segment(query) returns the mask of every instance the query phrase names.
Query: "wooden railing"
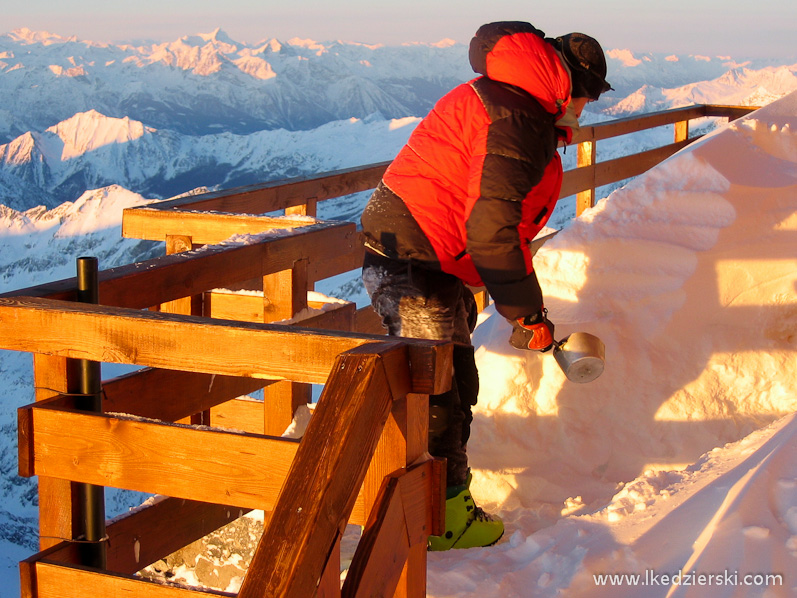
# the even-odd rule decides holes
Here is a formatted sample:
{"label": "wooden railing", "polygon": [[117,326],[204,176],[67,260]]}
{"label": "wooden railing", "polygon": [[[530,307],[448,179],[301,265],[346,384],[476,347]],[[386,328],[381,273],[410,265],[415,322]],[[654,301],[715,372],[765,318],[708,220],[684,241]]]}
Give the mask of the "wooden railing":
{"label": "wooden railing", "polygon": [[[386,341],[384,336],[331,331],[354,326],[353,304],[332,302],[322,313],[296,314],[294,325],[253,323],[284,315],[282,295],[218,293],[209,290],[259,278],[264,285],[274,277],[291,279],[285,296],[295,299],[300,283],[337,272],[336,260],[355,249],[351,223],[302,223],[259,217],[265,231],[280,223],[290,227],[240,244],[221,244],[102,272],[99,277],[100,306],[76,303],[71,279],[0,297],[1,348],[33,352],[37,403],[19,409],[19,459],[21,476],[39,476],[41,552],[22,564],[23,596],[83,596],[87,588],[101,596],[126,591],[139,596],[179,596],[186,591],[138,579],[132,574],[254,508],[268,513],[268,525],[239,596],[340,596],[340,536],[347,521],[366,526],[342,594],[353,596],[368,587],[382,595],[424,596],[426,536],[440,530],[444,470],[427,455],[428,394],[445,390],[450,383],[451,348],[449,344],[417,340]],[[77,483],[126,488],[170,497],[107,526],[106,570],[82,566]],[[104,383],[103,414],[76,410],[75,359],[141,365],[147,368]],[[325,385],[302,442],[280,438],[308,384]],[[238,397],[265,387],[264,402]],[[404,556],[385,563],[385,545]],[[227,217],[225,223],[236,229],[240,223]],[[310,323],[326,330],[301,329]]]}
{"label": "wooden railing", "polygon": [[[754,111],[757,107],[707,105],[699,105],[650,113],[645,115],[625,118],[581,128],[573,143],[578,145],[577,168],[566,173],[561,193],[562,197],[577,194],[576,216],[595,204],[595,188],[638,176],[697,139],[700,136],[689,137],[689,121],[711,117],[719,117],[733,120]],[[674,125],[674,142],[668,145],[608,161],[596,162],[597,145],[599,141],[666,125]]]}
{"label": "wooden railing", "polygon": [[[427,456],[428,394],[440,392],[450,384],[451,348],[449,344],[407,339],[387,341],[373,310],[344,302],[307,299],[316,282],[360,267],[363,251],[354,223],[315,221],[317,202],[375,187],[387,164],[382,164],[183,198],[125,211],[123,236],[166,242],[167,256],[99,272],[99,306],[76,303],[76,279],[72,278],[0,295],[0,349],[33,352],[35,403],[19,410],[19,473],[39,477],[40,552],[21,564],[22,593],[26,598],[118,594],[171,598],[190,594],[186,588],[147,582],[134,573],[255,508],[266,511],[266,528],[238,596],[425,596],[427,535],[441,531],[445,469]],[[578,140],[580,167],[566,173],[563,195],[579,194],[580,203],[592,203],[595,188],[636,175],[684,146],[690,120],[707,116],[738,116],[752,109],[699,106],[584,127]],[[85,566],[78,489],[81,484],[125,488],[163,495],[162,499],[106,526],[105,568]],[[605,163],[595,163],[595,144],[600,140],[664,124],[675,124],[674,144]],[[77,410],[76,360],[135,364],[143,369],[102,383],[102,413]],[[310,401],[310,384],[325,385],[302,442],[281,438],[297,407]],[[366,525],[343,587],[339,584],[340,537],[347,522]],[[263,388],[262,402],[244,396]],[[281,218],[263,215],[285,209]]]}

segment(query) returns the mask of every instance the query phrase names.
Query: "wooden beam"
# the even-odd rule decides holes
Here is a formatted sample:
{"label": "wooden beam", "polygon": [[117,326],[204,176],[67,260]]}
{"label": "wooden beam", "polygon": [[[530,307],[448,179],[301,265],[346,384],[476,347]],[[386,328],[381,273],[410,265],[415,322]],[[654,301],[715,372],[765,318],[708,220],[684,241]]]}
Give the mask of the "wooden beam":
{"label": "wooden beam", "polygon": [[314,224],[313,220],[306,218],[298,218],[272,217],[248,214],[227,214],[215,212],[199,212],[183,210],[167,210],[150,207],[130,208],[123,211],[122,237],[147,240],[164,241],[169,235],[182,235],[190,237],[193,243],[198,245],[217,244],[228,239],[234,235],[254,235],[274,230],[297,228]]}
{"label": "wooden beam", "polygon": [[[129,363],[160,368],[269,379],[286,379],[309,383],[324,383],[338,354],[361,345],[383,341],[384,337],[351,333],[294,328],[279,325],[220,321],[192,316],[142,311],[33,298],[0,299],[0,324],[3,328],[0,348],[96,360],[102,362]],[[439,341],[405,340],[413,355],[413,387],[417,392],[446,380],[446,363],[450,363],[451,346]]]}
{"label": "wooden beam", "polygon": [[[121,573],[132,574],[245,515],[249,510],[229,506],[176,498],[161,497],[160,501],[141,508],[121,518],[109,523],[106,528],[109,539],[108,546],[108,569]],[[164,522],[168,522],[168,533],[163,533]]]}
{"label": "wooden beam", "polygon": [[[174,498],[161,497],[155,502],[149,503],[122,517],[107,523],[107,569],[118,573],[133,574],[244,515],[249,511],[235,507]],[[80,564],[79,545],[72,542],[62,542],[25,560],[31,564],[40,560],[75,565]],[[164,521],[169,523],[169,533],[163,534]]]}
{"label": "wooden beam", "polygon": [[[384,479],[375,506],[370,515],[347,576],[342,593],[343,597],[366,596],[389,596],[398,595],[416,598],[425,595],[426,584],[425,565],[427,535],[444,529],[439,519],[439,512],[444,506],[443,492],[438,483],[444,464],[442,460],[429,459],[409,469],[395,472]],[[421,547],[413,571],[403,565],[412,559],[412,547]],[[401,588],[400,580],[404,582]]]}
{"label": "wooden beam", "polygon": [[564,172],[563,176],[563,180],[560,192],[560,198],[567,197],[592,188],[595,180],[594,165],[585,167],[572,169]]}
{"label": "wooden beam", "polygon": [[247,398],[236,398],[211,408],[210,420],[212,426],[256,434],[265,434],[264,417],[264,401]]}
{"label": "wooden beam", "polygon": [[[206,246],[199,250],[169,255],[138,263],[102,271],[99,275],[100,304],[140,309],[218,288],[224,288],[246,280],[257,278],[292,267],[296,260],[307,259],[310,265],[308,271],[313,272],[313,263],[327,260],[330,246],[344,254],[354,249],[360,238],[353,223],[328,222],[314,224],[261,238],[259,242]],[[76,279],[71,278],[60,281],[5,294],[0,297],[32,296],[66,300],[75,300]]]}
{"label": "wooden beam", "polygon": [[636,154],[635,155],[597,163],[595,167],[595,185],[600,186],[630,178],[643,173],[693,142],[694,138],[671,144]]}
{"label": "wooden beam", "polygon": [[706,116],[706,106],[702,105],[671,109],[649,113],[643,115],[611,120],[586,127],[582,127],[578,135],[574,137],[572,143],[579,143],[585,141],[596,141],[629,134],[648,129],[672,124],[679,121],[692,119]]}
{"label": "wooden beam", "polygon": [[[578,144],[577,157],[577,166],[579,169],[594,165],[596,160],[596,144],[592,141],[585,141]],[[595,202],[595,181],[592,180],[589,188],[577,194],[576,216],[580,216],[585,210],[594,206]],[[589,172],[594,176],[595,170],[590,168]]]}
{"label": "wooden beam", "polygon": [[[80,523],[80,513],[77,487],[69,481],[40,475],[38,482],[39,522],[40,548],[45,549],[55,545],[63,539],[71,539],[77,536]],[[63,393],[79,391],[75,378],[76,374],[75,361],[55,356],[34,355],[33,362],[35,394],[37,402],[49,401]],[[18,451],[20,472],[32,470],[34,455],[29,441],[32,433],[32,421],[22,413],[18,411]]]}
{"label": "wooden beam", "polygon": [[369,305],[357,310],[355,315],[353,329],[358,332],[370,334],[377,334],[386,335],[386,330],[382,325],[382,319],[370,305]]}
{"label": "wooden beam", "polygon": [[712,104],[705,106],[706,110],[706,116],[717,117],[727,117],[731,121],[735,120],[752,112],[760,108],[760,106],[745,106],[717,105]]}
{"label": "wooden beam", "polygon": [[402,571],[409,555],[410,547],[398,478],[388,477],[383,485],[375,508],[372,512],[357,548],[341,592],[342,598],[355,598],[359,596],[370,596],[389,597],[393,596],[401,577]]}
{"label": "wooden beam", "polygon": [[[137,598],[197,598],[197,590],[166,582],[152,582],[136,577],[108,572],[77,566],[71,566],[43,561],[39,561],[33,564],[35,579],[35,589],[24,588],[22,593],[26,591],[37,598],[85,598],[88,589],[91,595],[107,597],[135,596]],[[234,594],[202,588],[202,596],[234,597]]]}
{"label": "wooden beam", "polygon": [[319,201],[375,188],[390,161],[363,166],[338,170],[313,176],[285,179],[191,196],[150,204],[147,209],[172,210],[213,211],[230,213],[261,214],[305,204],[310,197]]}
{"label": "wooden beam", "polygon": [[170,422],[174,422],[194,414],[256,391],[273,382],[250,378],[171,370],[145,368],[138,371],[120,376],[103,382],[103,412],[122,413]]}
{"label": "wooden beam", "polygon": [[400,343],[385,343],[380,345],[358,348],[339,357],[298,450],[271,519],[257,548],[239,593],[240,598],[275,596],[303,598],[314,594],[330,553],[346,524],[393,401],[382,357],[392,352],[407,352]]}
{"label": "wooden beam", "polygon": [[300,330],[278,325],[221,321],[191,316],[124,309],[39,299],[0,299],[0,323],[4,327],[0,345],[6,349],[90,359],[103,362],[128,363],[169,369],[271,379],[291,379],[302,382],[324,383],[337,354],[357,346],[381,340],[367,336],[305,329]]}
{"label": "wooden beam", "polygon": [[33,474],[94,484],[121,488],[219,504],[229,504],[242,508],[271,510],[297,448],[298,441],[216,430],[197,429],[187,426],[129,419],[107,415],[38,407],[34,404],[28,407],[31,411],[34,463]]}

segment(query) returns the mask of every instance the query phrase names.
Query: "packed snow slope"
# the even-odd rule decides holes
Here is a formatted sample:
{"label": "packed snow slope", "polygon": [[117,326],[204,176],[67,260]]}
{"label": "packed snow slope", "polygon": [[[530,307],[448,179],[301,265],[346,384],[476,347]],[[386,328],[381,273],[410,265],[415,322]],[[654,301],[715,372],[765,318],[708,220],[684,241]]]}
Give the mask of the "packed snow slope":
{"label": "packed snow slope", "polygon": [[[797,590],[797,354],[797,92],[707,136],[608,197],[545,245],[534,260],[558,339],[580,330],[600,336],[607,349],[603,376],[588,385],[568,382],[551,354],[521,353],[509,347],[510,325],[489,307],[474,335],[482,383],[469,449],[477,501],[504,517],[508,531],[495,547],[429,554],[429,596],[529,597],[795,596]],[[627,578],[601,579],[601,574],[627,574]]]}

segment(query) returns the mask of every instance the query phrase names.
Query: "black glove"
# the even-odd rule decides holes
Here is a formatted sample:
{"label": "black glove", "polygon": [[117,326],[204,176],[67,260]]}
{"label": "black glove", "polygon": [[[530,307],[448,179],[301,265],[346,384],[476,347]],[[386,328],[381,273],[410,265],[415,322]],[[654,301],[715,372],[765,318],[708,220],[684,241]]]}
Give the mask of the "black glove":
{"label": "black glove", "polygon": [[511,321],[513,328],[509,341],[514,348],[526,350],[535,350],[543,352],[550,350],[554,344],[553,333],[554,335],[554,325],[551,321],[547,319],[547,311],[544,307],[537,313],[532,315],[519,318]]}

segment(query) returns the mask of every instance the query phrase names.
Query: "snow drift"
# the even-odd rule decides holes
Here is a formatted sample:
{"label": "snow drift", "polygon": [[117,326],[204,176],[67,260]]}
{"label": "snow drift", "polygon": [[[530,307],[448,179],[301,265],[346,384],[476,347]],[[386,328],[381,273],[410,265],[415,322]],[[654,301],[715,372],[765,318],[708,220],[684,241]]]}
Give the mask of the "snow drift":
{"label": "snow drift", "polygon": [[[599,203],[541,249],[534,262],[558,338],[579,330],[599,335],[606,344],[606,370],[598,380],[584,386],[567,381],[551,355],[521,353],[508,346],[509,324],[489,308],[474,335],[482,384],[469,448],[476,498],[505,517],[506,537],[490,548],[430,555],[429,596],[446,596],[792,596],[797,588],[797,438],[797,195],[797,94],[792,94],[705,137]],[[626,574],[614,586],[604,574]]]}

